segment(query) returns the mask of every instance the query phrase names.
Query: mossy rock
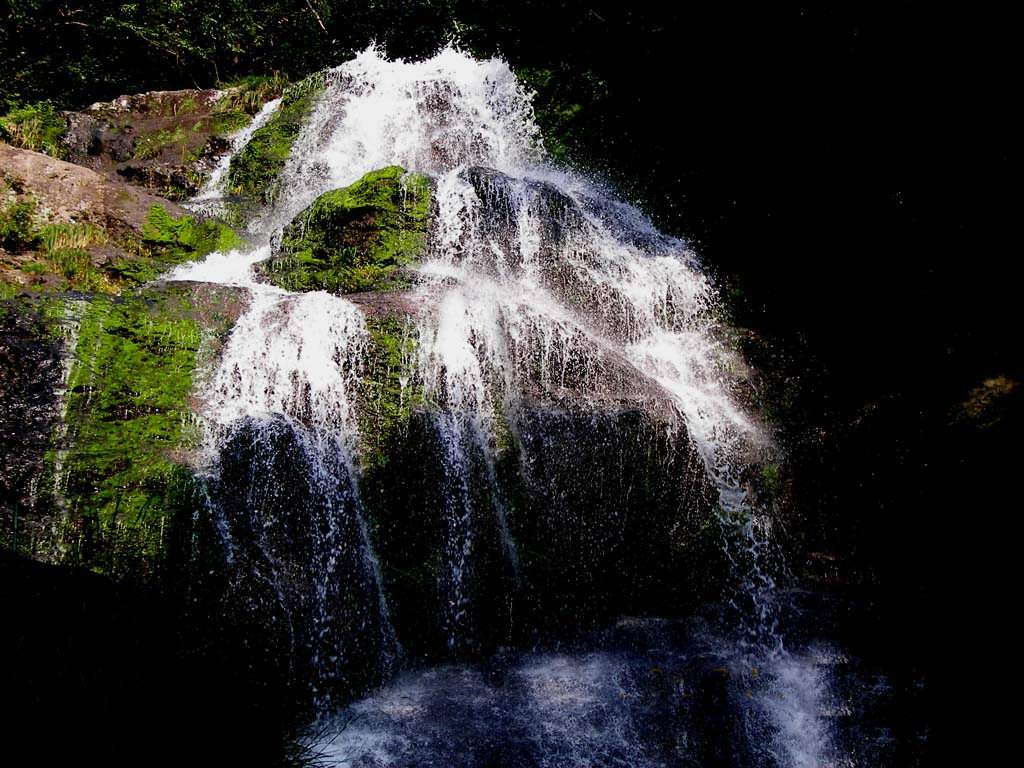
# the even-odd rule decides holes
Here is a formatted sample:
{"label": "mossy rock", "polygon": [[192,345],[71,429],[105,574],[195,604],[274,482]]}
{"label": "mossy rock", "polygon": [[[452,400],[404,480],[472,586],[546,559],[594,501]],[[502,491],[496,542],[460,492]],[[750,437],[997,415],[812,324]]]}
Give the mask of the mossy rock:
{"label": "mossy rock", "polygon": [[247,242],[230,228],[213,220],[200,221],[191,216],[175,218],[165,208],[154,204],[148,212],[143,231],[143,243],[154,250],[160,260],[171,263],[177,263],[199,259],[213,252],[226,251],[243,247]]}
{"label": "mossy rock", "polygon": [[386,314],[378,316],[367,316],[367,326],[372,342],[368,345],[364,371],[360,428],[362,442],[360,460],[364,472],[386,467],[390,456],[406,434],[412,409],[423,404],[423,392],[414,375],[413,362],[417,353],[415,327],[411,317],[395,314]]}
{"label": "mossy rock", "polygon": [[369,173],[351,186],[323,194],[284,229],[275,257],[257,266],[268,282],[291,291],[323,290],[339,294],[406,287],[399,269],[416,261],[426,249],[430,206],[430,184],[427,177],[392,166]]}
{"label": "mossy rock", "polygon": [[188,297],[161,290],[119,300],[96,298],[82,308],[67,394],[66,431],[55,452],[54,497],[65,513],[62,535],[66,548],[65,559],[116,576],[146,576],[158,566],[169,521],[190,501],[191,475],[172,453],[196,442],[187,405],[195,362],[202,338],[201,328],[191,316]]}
{"label": "mossy rock", "polygon": [[81,293],[50,297],[27,297],[21,303],[39,319],[40,335],[62,341],[68,374],[62,392],[52,393],[63,402],[63,415],[54,427],[34,488],[33,519],[25,518],[20,549],[39,559],[88,567],[103,574],[147,584],[162,578],[170,553],[196,506],[196,486],[189,466],[191,454],[199,446],[200,430],[189,403],[197,364],[214,351],[241,309],[239,292],[229,287],[170,282],[121,297]]}
{"label": "mossy rock", "polygon": [[243,196],[267,205],[272,203],[276,197],[279,177],[291,153],[292,147],[324,87],[322,76],[315,75],[286,90],[280,108],[265,125],[255,132],[246,146],[231,159],[228,174],[228,187],[231,194]]}

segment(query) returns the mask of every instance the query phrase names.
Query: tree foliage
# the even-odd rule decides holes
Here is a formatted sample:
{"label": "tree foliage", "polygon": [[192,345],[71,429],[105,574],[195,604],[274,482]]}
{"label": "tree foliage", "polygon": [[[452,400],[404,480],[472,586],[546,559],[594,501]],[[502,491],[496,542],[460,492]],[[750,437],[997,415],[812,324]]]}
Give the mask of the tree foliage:
{"label": "tree foliage", "polygon": [[49,100],[62,107],[76,107],[127,92],[177,87],[208,86],[252,74],[283,71],[294,77],[344,60],[374,40],[401,57],[427,54],[454,30],[454,3],[444,0],[369,0],[364,2],[319,0],[167,0],[128,3],[111,0],[12,0],[0,8],[0,114],[23,104]]}

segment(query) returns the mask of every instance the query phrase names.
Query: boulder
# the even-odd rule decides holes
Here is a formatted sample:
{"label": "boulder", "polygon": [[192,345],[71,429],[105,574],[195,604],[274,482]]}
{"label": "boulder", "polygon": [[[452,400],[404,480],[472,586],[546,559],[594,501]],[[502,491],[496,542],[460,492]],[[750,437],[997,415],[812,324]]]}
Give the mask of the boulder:
{"label": "boulder", "polygon": [[268,282],[292,291],[322,290],[338,294],[403,287],[409,283],[403,277],[402,268],[412,264],[424,253],[427,245],[430,204],[430,184],[427,177],[392,166],[367,174],[351,186],[325,193],[293,220],[284,230],[274,256],[258,265],[258,270]]}
{"label": "boulder", "polygon": [[21,292],[46,292],[76,290],[115,294],[156,278],[173,264],[200,258],[211,252],[240,246],[244,241],[229,228],[213,220],[199,220],[183,208],[108,175],[32,151],[0,145],[0,295],[7,298]]}

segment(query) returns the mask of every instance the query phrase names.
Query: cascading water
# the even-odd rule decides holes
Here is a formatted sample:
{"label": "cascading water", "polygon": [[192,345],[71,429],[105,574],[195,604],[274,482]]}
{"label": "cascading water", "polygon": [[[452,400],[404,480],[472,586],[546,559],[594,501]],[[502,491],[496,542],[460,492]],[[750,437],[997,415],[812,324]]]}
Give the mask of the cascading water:
{"label": "cascading water", "polygon": [[[171,279],[196,280],[247,287],[251,298],[247,312],[240,318],[202,395],[207,427],[205,468],[210,502],[225,547],[229,570],[238,581],[260,579],[265,591],[258,599],[272,602],[273,620],[285,624],[291,665],[312,670],[314,692],[328,691],[347,667],[363,657],[347,658],[345,649],[360,638],[350,625],[366,621],[362,606],[355,617],[345,615],[344,602],[369,600],[376,610],[377,636],[373,642],[383,674],[392,668],[401,650],[390,623],[379,567],[362,512],[354,460],[356,425],[355,398],[367,334],[361,313],[350,302],[324,293],[291,294],[253,281],[249,266],[268,251],[258,248],[249,254],[216,254],[204,262],[177,269]],[[260,447],[252,459],[252,472],[267,474],[244,483],[248,494],[241,505],[232,497],[240,484],[223,482],[222,447],[239,439]],[[283,447],[297,455],[295,467],[308,485],[305,500],[288,499],[289,485],[298,485],[290,473],[278,478],[274,451]],[[298,548],[306,552],[306,572],[287,574],[291,566],[281,558]],[[240,535],[251,539],[245,548],[235,543]],[[315,698],[324,705],[330,699],[327,694]]]}
{"label": "cascading water", "polygon": [[229,137],[229,151],[225,152],[219,159],[199,193],[186,204],[190,209],[208,216],[222,216],[225,211],[223,200],[231,157],[238,151],[245,147],[255,132],[265,125],[280,106],[282,100],[278,98],[266,102],[248,125]]}
{"label": "cascading water", "polygon": [[[716,520],[739,585],[733,602],[745,612],[740,654],[725,659],[751,698],[746,728],[768,745],[756,760],[787,766],[821,765],[831,753],[829,735],[814,711],[824,695],[822,678],[783,650],[772,600],[774,582],[762,558],[768,521],[748,499],[746,474],[771,443],[735,401],[735,356],[721,341],[712,288],[685,243],[656,231],[640,213],[580,176],[546,165],[527,95],[504,62],[479,62],[450,48],[423,62],[388,61],[373,48],[324,75],[326,86],[283,174],[277,202],[253,228],[268,241],[322,193],[353,184],[367,173],[392,164],[430,177],[433,201],[429,244],[407,298],[415,352],[403,360],[402,391],[418,392],[421,440],[434,451],[441,491],[410,496],[405,509],[440,515],[437,545],[421,575],[383,566],[376,553],[387,526],[369,524],[361,487],[363,364],[372,341],[362,309],[366,304],[320,293],[294,294],[256,282],[249,267],[269,256],[271,246],[211,256],[205,263],[180,269],[175,278],[236,284],[252,295],[200,397],[208,426],[206,470],[211,507],[228,555],[231,599],[264,605],[293,665],[309,669],[318,694],[345,678],[350,691],[387,677],[414,622],[392,625],[389,582],[408,577],[411,592],[434,602],[448,655],[486,650],[487,603],[544,602],[546,612],[508,608],[500,621],[544,623],[579,593],[596,606],[621,588],[605,570],[628,561],[639,575],[624,596],[643,595],[661,571],[645,570],[646,547],[690,526]],[[528,700],[514,717],[545,721],[563,702],[545,681],[551,663],[588,702],[632,689],[633,663],[596,655],[585,662],[527,658],[505,671]],[[514,764],[587,765],[608,746],[607,765],[666,765],[638,746],[568,745],[569,732],[592,716],[584,705],[579,723],[525,737],[534,757]],[[341,733],[329,748],[342,765],[390,765],[409,750],[393,722]],[[639,728],[624,713],[611,731],[625,745]],[[451,765],[491,765],[470,750]],[[354,664],[375,665],[376,674],[350,679]],[[499,694],[486,686],[479,691],[481,707]],[[406,677],[381,709],[412,685]],[[518,721],[507,726],[520,735],[533,727]],[[428,706],[413,695],[416,718]]]}

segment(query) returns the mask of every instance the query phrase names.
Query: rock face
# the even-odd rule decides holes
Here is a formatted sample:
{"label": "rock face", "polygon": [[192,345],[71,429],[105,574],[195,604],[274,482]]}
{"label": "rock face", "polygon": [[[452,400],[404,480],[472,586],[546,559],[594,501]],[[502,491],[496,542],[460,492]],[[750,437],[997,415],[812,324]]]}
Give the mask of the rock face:
{"label": "rock face", "polygon": [[228,177],[228,185],[230,193],[263,205],[271,204],[277,195],[278,179],[291,152],[292,147],[323,88],[323,83],[319,76],[314,75],[288,88],[282,97],[281,107],[266,124],[255,132],[246,146],[231,159]]}
{"label": "rock face", "polygon": [[179,206],[129,184],[120,183],[94,170],[37,153],[0,144],[0,163],[6,183],[21,197],[28,195],[38,198],[49,222],[60,223],[81,223],[90,222],[117,230],[132,230],[140,235],[148,211],[154,205],[162,205],[172,216],[182,216],[189,213]]}
{"label": "rock face", "polygon": [[391,166],[368,174],[349,187],[324,193],[284,229],[275,256],[259,265],[260,271],[269,282],[292,291],[323,290],[334,293],[350,293],[401,287],[406,284],[400,268],[411,264],[424,253],[427,243],[430,191],[429,179],[419,174],[407,174],[401,167]]}
{"label": "rock face", "polygon": [[195,284],[152,282],[171,266],[244,244],[235,232],[214,220],[200,220],[170,200],[195,193],[205,167],[229,146],[220,136],[244,126],[270,93],[235,90],[154,92],[93,105],[82,113],[62,113],[68,125],[58,144],[48,143],[45,150],[74,162],[0,143],[0,432],[6,463],[0,475],[0,544],[41,560],[82,566],[137,584],[166,584],[168,563],[188,560],[172,554],[197,503],[188,452],[196,447],[197,430],[190,401],[195,369],[216,352],[243,303],[243,295],[232,289]]}
{"label": "rock face", "polygon": [[244,241],[229,228],[211,220],[199,221],[178,205],[93,170],[37,153],[0,144],[0,161],[4,168],[0,189],[0,295],[9,296],[21,291],[49,292],[73,289],[114,294],[156,278],[173,264],[202,257],[210,252],[240,246]]}
{"label": "rock face", "polygon": [[81,113],[64,113],[69,127],[62,140],[68,160],[112,177],[118,177],[173,200],[184,200],[196,194],[217,158],[230,148],[223,137],[247,125],[260,100],[247,97],[243,88],[223,89],[160,91],[119,97],[113,101],[93,104]]}
{"label": "rock face", "polygon": [[[189,400],[197,364],[214,353],[242,306],[242,297],[233,289],[173,282],[119,297],[84,294],[21,297],[3,302],[0,374],[4,381],[23,381],[3,394],[4,439],[10,461],[3,478],[7,494],[20,499],[17,550],[44,560],[81,565],[137,583],[149,583],[160,577],[180,528],[196,505],[188,452],[197,446],[197,432]],[[2,542],[14,549],[15,509],[5,507]],[[29,420],[30,428],[19,429],[15,421]],[[35,365],[33,376],[25,377],[26,365]]]}

